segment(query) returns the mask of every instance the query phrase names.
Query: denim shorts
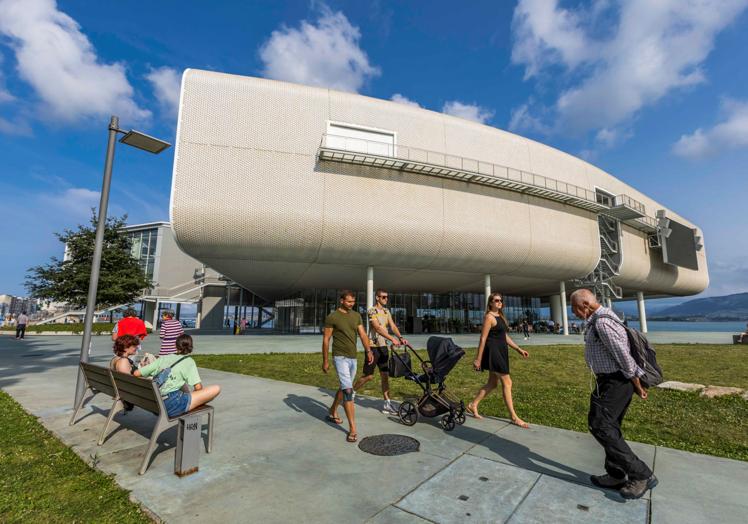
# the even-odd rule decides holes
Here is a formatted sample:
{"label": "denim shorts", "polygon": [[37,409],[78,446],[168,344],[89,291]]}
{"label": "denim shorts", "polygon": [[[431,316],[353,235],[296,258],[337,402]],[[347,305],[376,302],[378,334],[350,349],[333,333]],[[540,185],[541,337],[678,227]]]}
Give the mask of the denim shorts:
{"label": "denim shorts", "polygon": [[191,393],[181,390],[174,391],[162,398],[167,411],[167,413],[170,418],[178,416],[188,411],[191,399]]}
{"label": "denim shorts", "polygon": [[338,376],[341,390],[352,389],[357,367],[357,361],[355,358],[351,358],[340,356],[334,356],[333,359]]}

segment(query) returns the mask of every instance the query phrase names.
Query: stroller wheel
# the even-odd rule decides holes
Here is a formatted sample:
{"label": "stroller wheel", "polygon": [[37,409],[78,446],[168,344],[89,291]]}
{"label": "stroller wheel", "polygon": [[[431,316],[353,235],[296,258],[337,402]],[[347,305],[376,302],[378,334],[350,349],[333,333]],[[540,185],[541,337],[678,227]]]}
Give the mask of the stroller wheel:
{"label": "stroller wheel", "polygon": [[457,412],[455,417],[455,421],[457,425],[462,425],[466,422],[466,418],[464,410],[460,410],[462,411]]}
{"label": "stroller wheel", "polygon": [[416,406],[412,402],[406,401],[401,404],[398,410],[398,415],[400,420],[404,425],[411,426],[417,422],[418,418],[418,412]]}
{"label": "stroller wheel", "polygon": [[455,419],[451,414],[447,414],[442,417],[440,421],[441,425],[445,431],[452,431],[455,427]]}

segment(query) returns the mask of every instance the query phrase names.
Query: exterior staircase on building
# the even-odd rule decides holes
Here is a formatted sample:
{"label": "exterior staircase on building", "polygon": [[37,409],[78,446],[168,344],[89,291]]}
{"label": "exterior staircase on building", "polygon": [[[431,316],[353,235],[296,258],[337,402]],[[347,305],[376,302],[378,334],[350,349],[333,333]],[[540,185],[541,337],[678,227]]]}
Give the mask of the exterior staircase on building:
{"label": "exterior staircase on building", "polygon": [[606,301],[606,299],[621,299],[623,295],[622,288],[615,283],[615,279],[620,273],[621,258],[620,237],[620,221],[602,213],[598,218],[599,235],[601,250],[600,260],[594,270],[587,276],[573,282],[579,287],[590,287],[596,295]]}

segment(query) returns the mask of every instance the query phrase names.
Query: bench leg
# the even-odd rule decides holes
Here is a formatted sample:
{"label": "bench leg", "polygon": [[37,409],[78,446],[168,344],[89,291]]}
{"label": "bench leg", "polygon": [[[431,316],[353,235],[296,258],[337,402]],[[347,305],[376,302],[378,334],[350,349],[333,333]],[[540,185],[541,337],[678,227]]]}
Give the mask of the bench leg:
{"label": "bench leg", "polygon": [[189,475],[198,471],[199,466],[200,443],[202,434],[201,429],[201,417],[199,413],[191,416],[187,416],[179,420],[177,442],[175,453],[175,459],[174,470],[175,474],[181,477]]}
{"label": "bench leg", "polygon": [[[75,423],[75,419],[79,411],[85,403],[87,390],[86,392],[85,390],[84,393],[79,401],[77,406],[75,408],[71,418],[69,422],[69,425],[73,425]],[[91,398],[96,395],[94,393]]]}
{"label": "bench leg", "polygon": [[115,400],[111,408],[104,426],[97,443],[99,446],[103,444],[107,433],[108,427],[116,413],[125,407],[120,400]]}
{"label": "bench leg", "polygon": [[213,435],[214,413],[212,410],[208,412],[208,440],[207,453],[212,453]]}
{"label": "bench leg", "polygon": [[145,453],[145,455],[138,474],[142,475],[145,473],[148,467],[151,456],[157,444],[157,438],[163,431],[162,425],[159,423],[157,423],[150,438],[148,447]]}

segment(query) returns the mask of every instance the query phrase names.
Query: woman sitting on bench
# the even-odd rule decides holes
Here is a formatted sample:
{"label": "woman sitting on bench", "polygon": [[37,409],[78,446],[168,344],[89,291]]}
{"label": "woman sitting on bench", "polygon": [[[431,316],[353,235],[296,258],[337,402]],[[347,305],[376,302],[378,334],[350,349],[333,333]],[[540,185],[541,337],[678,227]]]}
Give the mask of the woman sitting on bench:
{"label": "woman sitting on bench", "polygon": [[113,349],[115,355],[110,362],[110,369],[124,373],[131,374],[139,368],[130,357],[136,353],[141,343],[140,337],[126,334],[116,338]]}
{"label": "woman sitting on bench", "polygon": [[[176,339],[176,354],[162,356],[150,364],[141,368],[132,374],[137,377],[146,377],[158,375],[164,369],[170,368],[169,376],[160,388],[161,395],[169,417],[175,417],[209,402],[215,398],[220,392],[220,385],[202,386],[195,361],[189,355],[193,350],[192,336],[182,335]],[[190,387],[194,389],[189,392]]]}

